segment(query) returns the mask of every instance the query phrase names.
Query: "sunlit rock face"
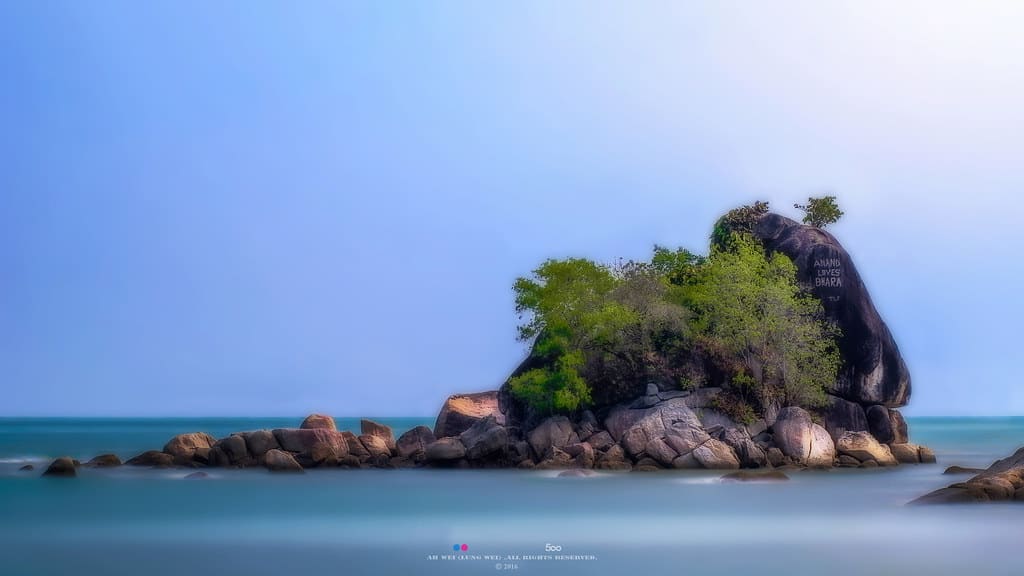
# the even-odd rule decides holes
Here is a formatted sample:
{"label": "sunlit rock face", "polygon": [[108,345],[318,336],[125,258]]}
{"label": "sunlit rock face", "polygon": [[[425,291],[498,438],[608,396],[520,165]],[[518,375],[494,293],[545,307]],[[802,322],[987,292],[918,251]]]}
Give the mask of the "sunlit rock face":
{"label": "sunlit rock face", "polygon": [[844,367],[830,393],[863,406],[879,405],[891,408],[907,405],[911,392],[910,375],[891,333],[874,306],[867,290],[849,254],[832,235],[821,229],[801,224],[777,214],[766,214],[754,229],[754,235],[763,242],[767,249],[787,255],[797,267],[799,279],[821,299],[827,316],[837,323],[843,334],[839,343]]}

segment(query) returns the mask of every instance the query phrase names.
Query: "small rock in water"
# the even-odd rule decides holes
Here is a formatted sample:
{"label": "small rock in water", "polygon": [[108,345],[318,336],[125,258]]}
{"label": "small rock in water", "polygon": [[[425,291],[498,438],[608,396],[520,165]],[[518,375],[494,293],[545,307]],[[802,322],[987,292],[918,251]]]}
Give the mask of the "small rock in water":
{"label": "small rock in water", "polygon": [[28,464],[21,466],[18,471],[30,471],[34,470],[34,465],[30,464]]}
{"label": "small rock in water", "polygon": [[586,477],[595,475],[594,471],[582,469],[572,469],[560,472],[557,477]]}
{"label": "small rock in water", "polygon": [[749,471],[745,470],[723,475],[720,480],[727,482],[771,482],[788,481],[789,477],[783,472],[777,470],[763,471]]}
{"label": "small rock in water", "polygon": [[74,460],[69,457],[61,457],[54,460],[43,474],[43,476],[47,476],[71,478],[75,477],[77,473],[76,473]]}
{"label": "small rock in water", "polygon": [[120,458],[114,454],[103,454],[93,458],[86,463],[86,466],[93,467],[115,467],[123,465]]}
{"label": "small rock in water", "polygon": [[186,479],[204,479],[210,477],[207,473],[199,471],[189,474],[184,477]]}
{"label": "small rock in water", "polygon": [[977,474],[984,471],[983,469],[967,467],[963,467],[955,465],[946,468],[943,474]]}

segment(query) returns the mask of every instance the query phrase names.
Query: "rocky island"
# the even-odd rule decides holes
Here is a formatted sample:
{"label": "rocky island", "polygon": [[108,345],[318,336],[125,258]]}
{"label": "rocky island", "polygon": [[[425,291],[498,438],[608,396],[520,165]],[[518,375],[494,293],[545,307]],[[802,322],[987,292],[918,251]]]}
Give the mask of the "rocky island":
{"label": "rocky island", "polygon": [[[421,425],[395,438],[390,427],[364,419],[359,431],[339,431],[331,417],[312,414],[297,428],[238,432],[219,440],[201,432],[174,436],[164,447],[129,458],[127,465],[165,467],[262,467],[274,471],[301,471],[308,468],[402,468],[411,467],[629,470],[878,467],[935,462],[930,449],[910,443],[906,423],[898,409],[911,399],[911,378],[890,331],[875,308],[848,252],[814,217],[802,224],[769,211],[765,203],[733,209],[716,223],[709,257],[657,247],[650,262],[624,262],[613,268],[578,259],[550,261],[516,284],[517,310],[525,320],[519,336],[532,344],[529,355],[498,390],[452,395],[443,404],[433,430]],[[74,476],[76,462],[58,458],[45,475]],[[119,465],[117,455],[102,455],[86,466]]]}

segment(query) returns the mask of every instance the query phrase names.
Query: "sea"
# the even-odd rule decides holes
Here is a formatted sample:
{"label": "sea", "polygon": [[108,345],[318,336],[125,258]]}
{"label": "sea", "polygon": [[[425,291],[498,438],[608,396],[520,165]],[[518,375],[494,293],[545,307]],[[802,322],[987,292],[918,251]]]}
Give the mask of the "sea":
{"label": "sea", "polygon": [[[65,454],[83,461],[109,451],[125,459],[148,449],[158,449],[177,432],[205,431],[219,438],[235,431],[296,426],[301,418],[164,418],[158,419],[0,418],[0,576],[82,575],[421,575],[446,574],[783,575],[1024,575],[1024,505],[1012,503],[921,507],[906,505],[916,497],[964,478],[942,474],[947,465],[984,467],[1024,445],[1024,418],[909,418],[911,440],[934,448],[939,464],[871,470],[793,471],[785,483],[723,483],[720,472],[602,473],[588,477],[561,477],[557,471],[493,470],[311,470],[302,475],[272,474],[261,469],[236,470],[208,469],[206,479],[185,478],[193,470],[136,468],[82,469],[75,480],[39,477],[49,460]],[[433,425],[428,418],[379,418],[398,434],[418,424]],[[339,428],[358,430],[358,419],[338,418]],[[30,462],[35,471],[18,470]]]}

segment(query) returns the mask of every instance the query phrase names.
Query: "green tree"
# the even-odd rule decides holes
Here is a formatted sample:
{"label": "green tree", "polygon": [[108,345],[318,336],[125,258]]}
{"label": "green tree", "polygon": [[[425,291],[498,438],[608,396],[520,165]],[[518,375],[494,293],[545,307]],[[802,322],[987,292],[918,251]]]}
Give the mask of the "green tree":
{"label": "green tree", "polygon": [[838,206],[835,195],[827,195],[819,198],[809,197],[806,204],[802,205],[795,202],[794,207],[801,210],[805,213],[802,221],[806,224],[824,229],[825,227],[838,221],[845,214]]}
{"label": "green tree", "polygon": [[737,376],[734,389],[764,410],[789,405],[812,407],[824,404],[826,386],[835,381],[840,363],[836,340],[838,330],[825,320],[820,300],[804,292],[797,283],[795,265],[782,253],[766,255],[763,246],[749,235],[734,233],[726,247],[714,247],[706,264],[702,267],[700,280],[690,287],[687,298],[696,314],[695,329],[738,363],[734,371]]}
{"label": "green tree", "polygon": [[514,395],[541,412],[569,412],[590,401],[590,388],[579,372],[585,363],[587,350],[613,349],[622,334],[624,326],[635,321],[635,317],[627,308],[611,299],[611,293],[621,282],[609,267],[585,259],[572,258],[564,260],[548,260],[535,270],[530,278],[518,278],[514,285],[516,310],[523,321],[518,328],[520,340],[536,339],[533,353],[547,360],[547,367],[531,370],[510,380],[509,385]]}

